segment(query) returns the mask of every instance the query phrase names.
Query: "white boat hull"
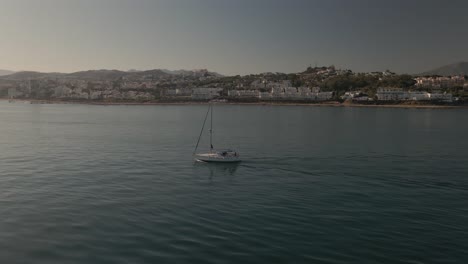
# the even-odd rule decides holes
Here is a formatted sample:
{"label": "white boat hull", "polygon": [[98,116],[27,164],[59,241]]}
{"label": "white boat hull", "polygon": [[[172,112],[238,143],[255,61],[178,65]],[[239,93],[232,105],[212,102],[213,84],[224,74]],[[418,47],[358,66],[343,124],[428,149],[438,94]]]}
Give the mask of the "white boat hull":
{"label": "white boat hull", "polygon": [[195,160],[205,162],[212,162],[227,163],[231,163],[240,162],[241,160],[239,156],[223,156],[216,153],[207,153],[205,154],[198,154],[194,155]]}

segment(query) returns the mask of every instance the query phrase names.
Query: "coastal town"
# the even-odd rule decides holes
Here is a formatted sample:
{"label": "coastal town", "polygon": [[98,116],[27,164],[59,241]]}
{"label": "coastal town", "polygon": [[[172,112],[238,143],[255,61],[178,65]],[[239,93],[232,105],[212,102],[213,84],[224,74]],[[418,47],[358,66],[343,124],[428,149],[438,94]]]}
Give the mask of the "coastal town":
{"label": "coastal town", "polygon": [[266,73],[241,76],[224,76],[207,70],[177,71],[160,70],[138,71],[99,70],[79,72],[70,74],[54,73],[20,72],[0,77],[0,98],[69,101],[122,102],[147,102],[206,101],[214,99],[237,102],[302,102],[306,103],[339,101],[360,104],[367,104],[412,102],[446,104],[456,104],[468,101],[468,78],[464,75],[442,76],[422,76],[400,75],[390,71],[363,73],[355,73],[349,70],[336,69],[333,65],[328,67],[309,67],[303,72],[290,74],[278,73]]}

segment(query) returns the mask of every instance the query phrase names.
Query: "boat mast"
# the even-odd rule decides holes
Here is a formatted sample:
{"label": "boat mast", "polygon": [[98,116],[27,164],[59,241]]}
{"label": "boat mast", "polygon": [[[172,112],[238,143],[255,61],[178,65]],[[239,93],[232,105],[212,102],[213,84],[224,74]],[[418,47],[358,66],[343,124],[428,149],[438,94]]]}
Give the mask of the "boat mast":
{"label": "boat mast", "polygon": [[210,121],[211,119],[210,130],[210,149],[212,152],[213,148],[212,141],[213,123],[213,106],[214,105],[210,104],[211,112],[211,116]]}
{"label": "boat mast", "polygon": [[200,134],[198,138],[197,143],[194,150],[193,154],[194,156],[196,152],[199,144],[200,142],[201,137],[203,133],[204,128],[208,117],[208,115],[210,111],[210,107],[209,107],[207,112],[206,113],[204,120],[203,125],[201,129]]}

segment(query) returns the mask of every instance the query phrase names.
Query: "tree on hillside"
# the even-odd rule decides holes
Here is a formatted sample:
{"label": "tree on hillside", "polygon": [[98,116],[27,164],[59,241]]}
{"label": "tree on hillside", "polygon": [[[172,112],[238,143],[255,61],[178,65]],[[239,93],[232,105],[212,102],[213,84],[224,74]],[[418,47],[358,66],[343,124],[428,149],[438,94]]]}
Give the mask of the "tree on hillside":
{"label": "tree on hillside", "polygon": [[332,91],[337,91],[338,93],[342,93],[346,91],[366,88],[371,87],[377,87],[376,82],[378,82],[378,79],[372,76],[367,76],[364,74],[350,75],[352,74],[345,74],[347,75],[342,75],[331,77],[325,80],[322,85],[325,90]]}
{"label": "tree on hillside", "polygon": [[352,88],[353,84],[350,78],[350,76],[340,75],[342,76],[335,76],[327,79],[323,82],[322,87],[325,91],[333,91],[342,92]]}
{"label": "tree on hillside", "polygon": [[388,76],[383,78],[380,82],[380,86],[395,87],[408,88],[413,86],[416,82],[412,76],[407,74],[401,74],[403,75]]}
{"label": "tree on hillside", "polygon": [[287,80],[290,80],[291,81],[291,85],[294,87],[298,87],[302,86],[303,82],[302,82],[297,74],[292,73],[287,75]]}

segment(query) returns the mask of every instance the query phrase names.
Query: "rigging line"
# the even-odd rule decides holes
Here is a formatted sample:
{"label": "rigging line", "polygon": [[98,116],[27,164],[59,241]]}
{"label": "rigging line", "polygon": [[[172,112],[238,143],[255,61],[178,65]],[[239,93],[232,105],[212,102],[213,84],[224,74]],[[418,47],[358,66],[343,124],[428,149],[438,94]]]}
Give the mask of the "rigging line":
{"label": "rigging line", "polygon": [[213,147],[212,142],[213,124],[213,106],[214,105],[210,104],[211,110],[211,115],[210,122],[211,120],[210,129],[210,148],[212,151]]}
{"label": "rigging line", "polygon": [[199,145],[200,140],[203,132],[206,121],[208,117],[208,115],[210,111],[210,107],[209,107],[204,120],[202,128],[200,132],[200,134],[195,148],[193,153],[194,155]]}

